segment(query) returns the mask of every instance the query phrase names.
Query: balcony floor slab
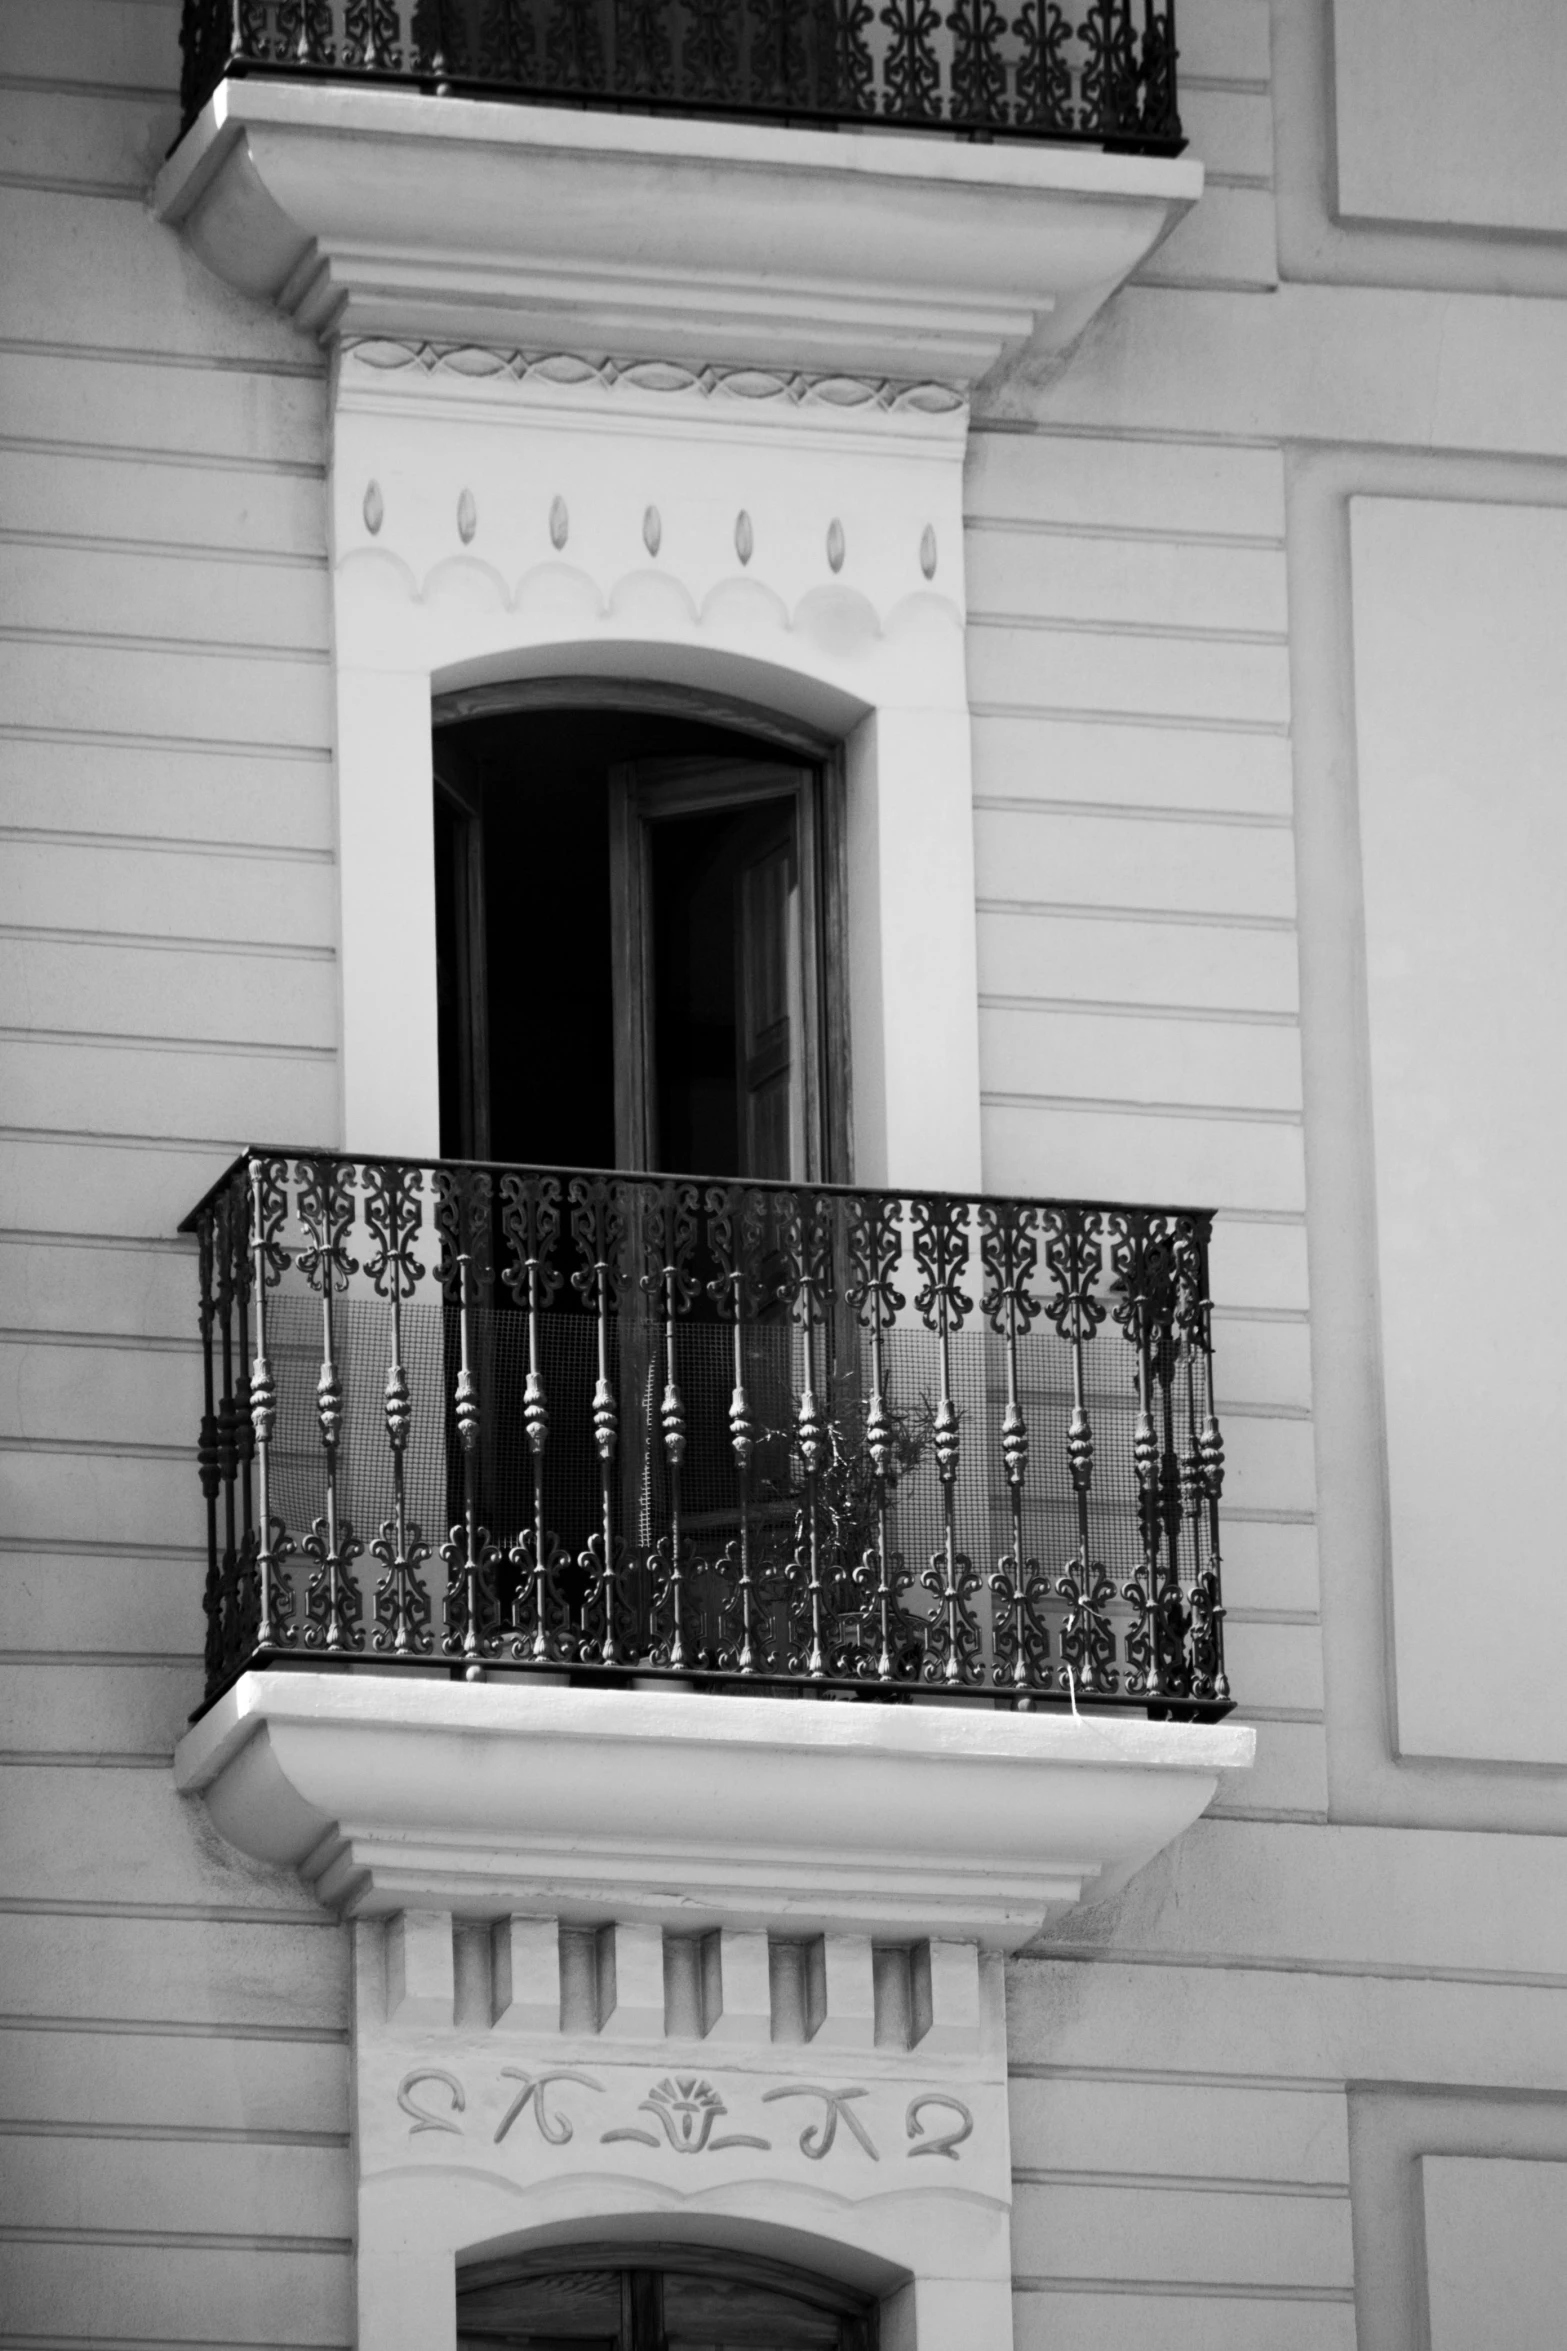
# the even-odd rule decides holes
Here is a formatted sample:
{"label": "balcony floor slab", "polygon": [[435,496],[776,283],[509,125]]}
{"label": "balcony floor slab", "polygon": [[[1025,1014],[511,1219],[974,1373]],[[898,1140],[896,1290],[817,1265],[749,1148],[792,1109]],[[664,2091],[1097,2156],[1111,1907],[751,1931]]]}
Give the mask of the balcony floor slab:
{"label": "balcony floor slab", "polygon": [[332,1910],[359,1917],[427,1906],[479,1917],[546,1911],[568,1919],[639,1918],[694,1930],[718,1925],[905,1938],[936,1936],[1010,1950],[1080,1901],[1105,1898],[1201,1815],[1224,1773],[1249,1767],[1256,1735],[1246,1726],[1166,1723],[937,1704],[829,1703],[667,1689],[611,1691],[520,1682],[469,1684],[387,1673],[279,1669],[247,1672],[179,1742],[177,1785],[204,1798],[216,1826],[242,1852],[297,1868]]}

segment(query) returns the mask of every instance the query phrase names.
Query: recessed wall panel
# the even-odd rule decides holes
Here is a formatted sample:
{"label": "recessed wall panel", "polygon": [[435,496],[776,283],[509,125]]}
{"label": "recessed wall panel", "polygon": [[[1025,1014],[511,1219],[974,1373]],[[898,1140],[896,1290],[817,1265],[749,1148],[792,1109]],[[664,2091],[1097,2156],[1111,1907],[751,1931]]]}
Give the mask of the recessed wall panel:
{"label": "recessed wall panel", "polygon": [[1567,1147],[1567,662],[1567,511],[1359,498],[1351,501],[1356,712],[1399,1746],[1405,1753],[1538,1762],[1567,1757],[1558,1663],[1567,1646],[1567,1542],[1559,1500],[1566,1397],[1567,1253],[1560,1244]]}
{"label": "recessed wall panel", "polygon": [[1567,12],[1554,0],[1333,0],[1334,97],[1339,211],[1342,218],[1426,226],[1562,233],[1567,226],[1567,146],[1561,132],[1561,98],[1567,83]]}

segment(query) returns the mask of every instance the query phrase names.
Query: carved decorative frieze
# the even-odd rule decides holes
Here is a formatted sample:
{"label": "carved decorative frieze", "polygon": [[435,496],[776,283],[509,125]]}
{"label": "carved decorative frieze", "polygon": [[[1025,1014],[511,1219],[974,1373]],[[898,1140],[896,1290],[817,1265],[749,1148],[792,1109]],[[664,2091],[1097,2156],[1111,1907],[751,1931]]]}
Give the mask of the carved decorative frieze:
{"label": "carved decorative frieze", "polygon": [[666,359],[619,360],[564,352],[533,354],[472,344],[411,343],[382,338],[347,338],[343,354],[357,364],[389,373],[415,367],[430,375],[445,373],[473,380],[510,379],[521,384],[535,382],[556,387],[596,385],[607,391],[623,387],[655,394],[695,393],[754,403],[787,402],[797,406],[815,404],[838,410],[914,411],[925,414],[951,414],[966,405],[964,389],[949,383],[719,366],[691,367]]}

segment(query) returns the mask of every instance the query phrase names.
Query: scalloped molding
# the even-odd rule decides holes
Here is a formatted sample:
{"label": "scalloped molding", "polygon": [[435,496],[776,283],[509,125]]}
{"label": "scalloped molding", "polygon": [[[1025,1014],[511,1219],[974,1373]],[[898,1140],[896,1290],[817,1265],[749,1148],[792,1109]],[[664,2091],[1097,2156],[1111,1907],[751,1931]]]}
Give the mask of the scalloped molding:
{"label": "scalloped molding", "polygon": [[507,377],[521,384],[531,381],[565,387],[594,383],[608,390],[622,385],[657,394],[693,391],[751,402],[787,401],[797,405],[815,403],[846,412],[874,409],[950,415],[966,406],[965,391],[950,384],[843,375],[781,374],[757,368],[689,367],[660,358],[621,363],[606,355],[595,360],[569,352],[534,355],[471,344],[406,343],[382,338],[347,338],[341,348],[359,364],[388,373],[415,366],[430,375],[444,372],[477,381]]}

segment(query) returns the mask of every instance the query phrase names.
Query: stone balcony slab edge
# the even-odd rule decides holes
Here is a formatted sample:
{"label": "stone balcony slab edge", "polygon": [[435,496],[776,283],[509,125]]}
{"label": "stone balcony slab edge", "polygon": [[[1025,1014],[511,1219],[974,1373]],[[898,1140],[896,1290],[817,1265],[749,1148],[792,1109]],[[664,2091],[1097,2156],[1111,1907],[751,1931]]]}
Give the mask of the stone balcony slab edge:
{"label": "stone balcony slab edge", "polygon": [[310,332],[739,366],[756,365],[968,386],[1024,345],[1063,350],[1201,195],[1201,163],[1023,143],[981,144],[887,131],[837,132],[697,118],[624,114],[264,79],[222,82],[158,175],[152,206],[229,285],[276,303]]}
{"label": "stone balcony slab edge", "polygon": [[1224,1773],[1249,1768],[1256,1740],[1251,1728],[922,1705],[818,1703],[667,1688],[615,1691],[517,1681],[472,1685],[405,1674],[284,1670],[247,1672],[181,1739],[174,1760],[179,1790],[202,1798],[219,1832],[249,1856],[297,1869],[331,1910],[365,1917],[424,1907],[483,1917],[536,1912],[587,1922],[638,1918],[693,1930],[716,1926],[958,1939],[1011,1950],[1083,1899],[1104,1899],[1201,1815]]}

